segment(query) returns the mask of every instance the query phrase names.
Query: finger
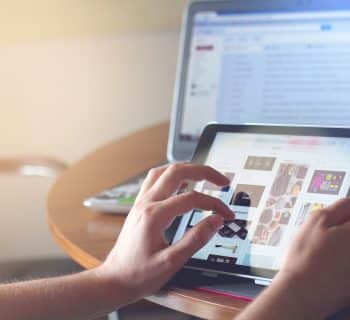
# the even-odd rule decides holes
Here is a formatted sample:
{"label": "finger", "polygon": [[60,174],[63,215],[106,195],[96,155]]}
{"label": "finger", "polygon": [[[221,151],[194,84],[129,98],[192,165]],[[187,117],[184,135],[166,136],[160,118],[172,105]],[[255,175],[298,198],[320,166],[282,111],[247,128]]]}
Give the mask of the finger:
{"label": "finger", "polygon": [[169,164],[166,165],[150,169],[148,172],[146,177],[142,185],[135,201],[136,202],[148,191],[159,178],[169,166]]}
{"label": "finger", "polygon": [[198,181],[207,180],[217,185],[222,186],[226,186],[230,184],[230,180],[222,174],[216,170],[208,166],[199,165],[195,164],[176,164],[168,167],[160,177],[154,184],[149,191],[151,199],[156,200],[154,201],[167,199],[171,195],[178,189],[181,184],[187,180]]}
{"label": "finger", "polygon": [[341,228],[346,231],[349,236],[350,234],[350,220],[347,220],[346,222],[339,226],[339,228]]}
{"label": "finger", "polygon": [[333,227],[331,226],[341,225],[349,221],[350,221],[350,199],[346,198],[348,199],[342,199],[329,206],[326,208],[319,211],[319,218],[323,224],[327,227]]}
{"label": "finger", "polygon": [[154,219],[163,226],[161,227],[168,226],[175,217],[181,215],[190,211],[194,209],[199,209],[208,211],[212,211],[222,216],[226,220],[233,220],[235,216],[231,209],[219,199],[214,197],[197,192],[193,191],[174,196],[163,201],[159,207],[154,214]]}
{"label": "finger", "polygon": [[186,233],[182,239],[173,245],[169,247],[165,251],[165,257],[168,261],[169,272],[174,272],[181,268],[196,252],[209,242],[209,241],[217,232],[221,228],[223,224],[223,218],[218,215],[212,215],[203,220],[198,224]]}

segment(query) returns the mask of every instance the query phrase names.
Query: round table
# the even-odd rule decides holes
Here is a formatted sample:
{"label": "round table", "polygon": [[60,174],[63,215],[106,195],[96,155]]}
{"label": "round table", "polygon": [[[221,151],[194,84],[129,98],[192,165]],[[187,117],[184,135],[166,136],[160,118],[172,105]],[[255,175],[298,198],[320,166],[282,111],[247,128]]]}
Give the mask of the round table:
{"label": "round table", "polygon": [[[68,255],[85,268],[92,268],[97,266],[103,261],[114,244],[121,229],[125,218],[120,216],[94,214],[82,206],[82,200],[95,193],[124,181],[148,168],[156,166],[166,159],[166,148],[169,123],[165,123],[142,130],[106,145],[69,168],[58,180],[51,189],[48,200],[48,221],[53,237]],[[164,290],[146,299],[149,301],[185,313],[205,319],[232,319],[246,306],[248,302],[195,290],[181,289]]]}

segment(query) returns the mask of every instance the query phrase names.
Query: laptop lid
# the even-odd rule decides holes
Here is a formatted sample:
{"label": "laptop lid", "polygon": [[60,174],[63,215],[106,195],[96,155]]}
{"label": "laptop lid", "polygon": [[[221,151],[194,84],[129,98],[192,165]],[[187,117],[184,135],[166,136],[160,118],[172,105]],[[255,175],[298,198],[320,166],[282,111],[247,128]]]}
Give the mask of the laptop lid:
{"label": "laptop lid", "polygon": [[346,0],[233,0],[229,1],[196,1],[189,4],[184,18],[168,147],[168,159],[174,161],[180,161],[190,159],[202,130],[208,122],[214,122],[235,124],[254,123],[277,124],[299,124],[323,126],[350,126],[350,2]]}

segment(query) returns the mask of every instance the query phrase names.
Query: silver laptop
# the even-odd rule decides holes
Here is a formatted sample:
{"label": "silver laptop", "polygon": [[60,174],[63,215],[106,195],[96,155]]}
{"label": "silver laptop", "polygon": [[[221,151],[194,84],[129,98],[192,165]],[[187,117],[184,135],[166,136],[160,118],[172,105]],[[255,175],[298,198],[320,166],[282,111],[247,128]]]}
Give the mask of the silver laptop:
{"label": "silver laptop", "polygon": [[[346,0],[235,0],[233,1],[195,1],[188,4],[184,16],[172,115],[171,120],[167,157],[169,162],[190,160],[202,130],[208,122],[239,124],[255,123],[264,124],[289,124],[344,127],[350,126],[350,2]],[[99,212],[127,212],[130,207],[144,177],[136,177],[124,185],[109,189],[88,199],[83,204]],[[117,205],[117,199],[122,199],[121,206]]]}

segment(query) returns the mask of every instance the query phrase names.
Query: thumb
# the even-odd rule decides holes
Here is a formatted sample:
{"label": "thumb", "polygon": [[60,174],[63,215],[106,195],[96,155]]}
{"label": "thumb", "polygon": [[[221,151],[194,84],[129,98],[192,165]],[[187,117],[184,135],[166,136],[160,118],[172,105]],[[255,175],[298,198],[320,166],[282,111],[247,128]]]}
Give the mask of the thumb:
{"label": "thumb", "polygon": [[217,232],[222,226],[224,221],[220,215],[214,214],[203,220],[186,233],[182,239],[167,249],[169,251],[168,254],[171,258],[172,263],[170,268],[174,268],[174,272],[181,268],[187,261],[196,252],[209,242],[209,241]]}

